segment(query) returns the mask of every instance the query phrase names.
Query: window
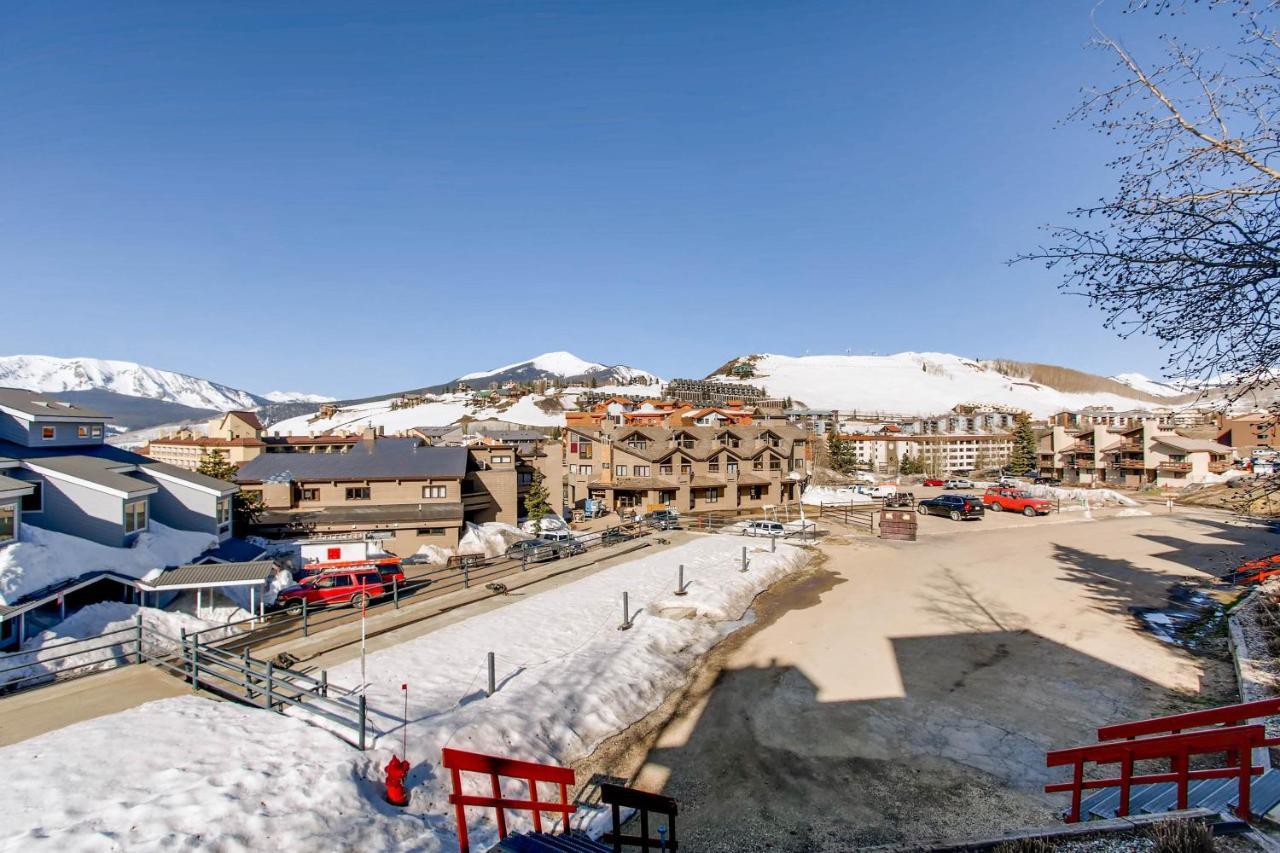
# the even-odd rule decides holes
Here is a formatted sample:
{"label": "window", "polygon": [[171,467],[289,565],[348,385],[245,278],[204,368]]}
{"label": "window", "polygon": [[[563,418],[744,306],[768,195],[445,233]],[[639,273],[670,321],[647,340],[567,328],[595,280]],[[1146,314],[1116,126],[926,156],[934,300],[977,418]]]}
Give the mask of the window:
{"label": "window", "polygon": [[513,458],[509,455],[495,455],[491,457],[491,464],[510,464]]}
{"label": "window", "polygon": [[593,465],[579,465],[579,472],[581,475],[588,476],[593,473]]}
{"label": "window", "polygon": [[650,476],[651,469],[650,466],[640,466],[638,465],[634,467],[634,474],[638,477],[646,477]]}
{"label": "window", "polygon": [[750,497],[753,500],[759,500],[763,497],[762,486],[751,486]]}
{"label": "window", "polygon": [[579,467],[575,464],[569,464],[568,467],[568,473],[573,474],[578,473],[577,468]]}
{"label": "window", "polygon": [[29,495],[23,496],[21,500],[21,509],[23,513],[38,513],[42,511],[42,490],[43,484],[38,481],[29,483],[34,487],[34,491]]}
{"label": "window", "polygon": [[592,459],[592,443],[588,442],[583,442],[578,445],[578,459]]}
{"label": "window", "polygon": [[232,514],[232,498],[229,496],[218,498],[216,513],[216,521],[218,526],[222,527],[230,523]]}
{"label": "window", "polygon": [[738,462],[734,461],[727,462],[727,473],[732,476],[736,476],[738,474],[739,466]]}
{"label": "window", "polygon": [[624,465],[615,465],[615,475],[619,477],[624,477],[628,476],[628,466]]}
{"label": "window", "polygon": [[126,503],[124,507],[124,527],[127,534],[147,529],[147,501],[143,499]]}
{"label": "window", "polygon": [[77,436],[82,439],[90,437],[90,428],[86,425],[81,425],[77,427]]}
{"label": "window", "polygon": [[692,476],[692,466],[689,464],[681,464],[681,476]]}
{"label": "window", "polygon": [[660,474],[662,475],[669,476],[673,474],[673,466],[670,464],[665,464],[660,466]]}
{"label": "window", "polygon": [[706,502],[711,503],[718,502],[720,494],[719,488],[707,488],[705,494],[705,498]]}
{"label": "window", "polygon": [[319,488],[315,487],[305,487],[300,489],[300,501],[316,501],[320,499]]}
{"label": "window", "polygon": [[518,485],[531,485],[533,478],[533,474],[529,472],[520,472],[518,475]]}
{"label": "window", "polygon": [[720,473],[720,463],[717,461],[712,461],[708,463],[708,473]]}
{"label": "window", "polygon": [[352,577],[349,575],[338,575],[333,577],[333,587],[349,587],[354,585]]}
{"label": "window", "polygon": [[762,458],[758,458],[752,461],[753,470],[760,471],[764,469],[764,463]]}
{"label": "window", "polygon": [[16,518],[16,510],[15,505],[10,504],[0,506],[0,542],[5,542],[15,538]]}
{"label": "window", "polygon": [[56,437],[56,428],[52,426],[43,426],[41,429],[42,440],[54,440]]}
{"label": "window", "polygon": [[780,470],[781,466],[781,462],[779,458],[774,457],[769,459],[769,470]]}
{"label": "window", "polygon": [[442,536],[446,533],[444,528],[420,528],[416,530],[418,536]]}
{"label": "window", "polygon": [[371,491],[369,486],[363,487],[348,487],[345,491],[346,500],[369,500],[371,497]]}
{"label": "window", "polygon": [[428,499],[442,499],[447,497],[447,486],[443,485],[429,485],[422,488],[422,497]]}
{"label": "window", "polygon": [[91,429],[91,433],[93,437],[101,437],[103,434],[103,427],[100,425],[94,425]]}
{"label": "window", "polygon": [[644,450],[648,448],[648,443],[645,439],[633,438],[627,441],[627,446],[632,449],[639,450]]}

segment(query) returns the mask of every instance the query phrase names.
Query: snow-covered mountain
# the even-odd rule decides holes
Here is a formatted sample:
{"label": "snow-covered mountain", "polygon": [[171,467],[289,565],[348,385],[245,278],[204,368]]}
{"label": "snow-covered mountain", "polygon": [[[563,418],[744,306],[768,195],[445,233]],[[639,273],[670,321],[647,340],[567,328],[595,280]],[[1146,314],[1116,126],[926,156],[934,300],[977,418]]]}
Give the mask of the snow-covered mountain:
{"label": "snow-covered mountain", "polygon": [[[984,403],[1011,406],[1026,410],[1040,418],[1061,410],[1101,405],[1119,409],[1151,408],[1159,404],[1142,393],[1130,397],[1110,391],[1065,391],[996,368],[995,363],[985,363],[950,354],[906,352],[887,356],[814,356],[796,357],[768,354],[745,356],[725,366],[724,373],[736,363],[750,362],[755,377],[730,379],[762,386],[770,397],[789,397],[808,406],[848,411],[917,414],[939,413],[961,403]],[[1102,384],[1110,384],[1102,377],[1094,377]]]}
{"label": "snow-covered mountain", "polygon": [[267,400],[274,403],[324,403],[333,402],[337,398],[321,395],[290,391],[271,391],[262,396]]}
{"label": "snow-covered mountain", "polygon": [[1181,388],[1174,384],[1148,378],[1140,373],[1130,372],[1113,375],[1111,379],[1139,391],[1161,397],[1177,397],[1188,393],[1189,388]]}
{"label": "snow-covered mountain", "polygon": [[538,379],[570,379],[593,378],[600,384],[612,382],[625,383],[638,379],[646,379],[656,382],[660,381],[655,375],[646,371],[624,365],[608,365],[587,361],[567,351],[558,351],[543,354],[527,360],[461,376],[455,382],[465,382],[473,384],[480,382],[526,382]]}
{"label": "snow-covered mountain", "polygon": [[133,362],[87,358],[62,358],[34,355],[0,356],[0,385],[47,393],[100,390],[128,396],[160,400],[193,408],[223,411],[240,408],[255,408],[263,402],[262,398],[245,391],[184,374],[144,366]]}

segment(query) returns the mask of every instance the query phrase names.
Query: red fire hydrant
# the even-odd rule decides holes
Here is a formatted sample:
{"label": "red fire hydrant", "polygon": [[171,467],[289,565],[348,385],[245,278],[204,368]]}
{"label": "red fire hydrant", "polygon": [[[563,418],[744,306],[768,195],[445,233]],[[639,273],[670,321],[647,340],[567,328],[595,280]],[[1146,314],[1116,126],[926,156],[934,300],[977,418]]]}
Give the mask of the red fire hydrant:
{"label": "red fire hydrant", "polygon": [[403,807],[409,805],[409,800],[405,787],[405,779],[410,768],[409,762],[393,755],[385,769],[386,777],[386,792],[385,797],[388,802],[394,805]]}

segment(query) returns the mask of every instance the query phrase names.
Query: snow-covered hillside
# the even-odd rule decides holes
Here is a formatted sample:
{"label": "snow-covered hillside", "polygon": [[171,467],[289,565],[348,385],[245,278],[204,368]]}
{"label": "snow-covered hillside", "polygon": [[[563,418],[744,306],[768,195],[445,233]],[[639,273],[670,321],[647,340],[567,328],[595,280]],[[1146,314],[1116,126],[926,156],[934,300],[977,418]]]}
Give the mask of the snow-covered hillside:
{"label": "snow-covered hillside", "polygon": [[1176,397],[1187,393],[1191,388],[1179,388],[1174,384],[1152,379],[1140,373],[1131,372],[1113,375],[1110,378],[1120,383],[1133,388],[1138,391],[1157,396],[1168,397]]}
{"label": "snow-covered hillside", "polygon": [[149,367],[132,362],[89,358],[63,358],[35,355],[0,356],[0,385],[47,393],[71,391],[105,390],[124,395],[161,400],[201,409],[227,410],[241,408],[256,408],[261,401],[248,392],[188,375]]}
{"label": "snow-covered hillside", "polygon": [[322,403],[333,402],[336,398],[322,395],[291,391],[272,391],[262,396],[267,400],[276,403],[289,403],[293,402],[304,403]]}
{"label": "snow-covered hillside", "polygon": [[1019,407],[1040,418],[1063,409],[1100,405],[1121,408],[1151,408],[1154,404],[1107,393],[1066,393],[1024,379],[1008,376],[970,359],[950,354],[906,352],[887,356],[815,356],[795,357],[767,354],[750,357],[756,376],[745,381],[764,387],[770,397],[789,397],[811,407],[852,411],[920,414],[939,413],[961,403],[988,403]]}
{"label": "snow-covered hillside", "polygon": [[488,370],[466,374],[457,380],[474,383],[478,380],[501,381],[511,380],[524,381],[541,378],[572,378],[593,376],[605,381],[625,382],[640,378],[659,381],[655,375],[643,370],[623,365],[607,365],[585,360],[567,351],[558,351],[543,354],[524,361],[505,365]]}

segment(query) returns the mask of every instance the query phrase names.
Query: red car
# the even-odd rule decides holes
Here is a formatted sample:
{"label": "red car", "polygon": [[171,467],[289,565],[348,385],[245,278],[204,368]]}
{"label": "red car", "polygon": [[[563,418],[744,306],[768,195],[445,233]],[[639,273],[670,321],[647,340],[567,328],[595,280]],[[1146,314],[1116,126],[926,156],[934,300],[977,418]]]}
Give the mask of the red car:
{"label": "red car", "polygon": [[[334,604],[349,604],[353,607],[363,607],[367,601],[392,593],[391,576],[385,577],[375,570],[327,572],[311,576],[281,591],[274,606],[285,609],[291,616],[301,614],[304,600],[308,608]],[[403,581],[403,575],[399,575],[399,580]]]}
{"label": "red car", "polygon": [[1048,515],[1052,510],[1053,504],[1047,500],[1035,498],[1024,492],[1013,488],[1001,487],[988,488],[982,499],[984,506],[994,512],[1008,511],[1021,513],[1028,517],[1034,517],[1038,515]]}
{"label": "red car", "polygon": [[931,478],[923,481],[923,486],[930,487],[943,487],[944,481],[939,478]]}

